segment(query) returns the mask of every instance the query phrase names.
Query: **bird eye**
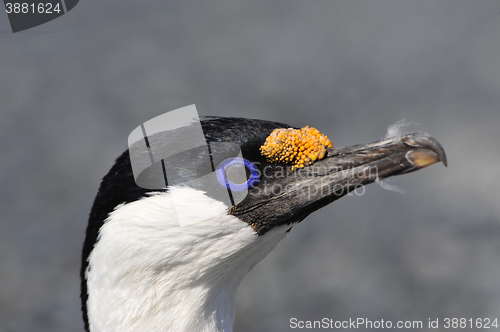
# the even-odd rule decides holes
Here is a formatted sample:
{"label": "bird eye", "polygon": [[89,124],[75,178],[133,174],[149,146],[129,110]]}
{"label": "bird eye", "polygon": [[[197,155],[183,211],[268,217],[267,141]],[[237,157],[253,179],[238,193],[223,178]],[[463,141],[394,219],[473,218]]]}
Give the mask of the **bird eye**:
{"label": "bird eye", "polygon": [[220,163],[216,171],[217,178],[220,184],[233,191],[244,191],[258,183],[259,179],[259,172],[256,166],[251,162],[244,158],[235,157],[227,159]]}

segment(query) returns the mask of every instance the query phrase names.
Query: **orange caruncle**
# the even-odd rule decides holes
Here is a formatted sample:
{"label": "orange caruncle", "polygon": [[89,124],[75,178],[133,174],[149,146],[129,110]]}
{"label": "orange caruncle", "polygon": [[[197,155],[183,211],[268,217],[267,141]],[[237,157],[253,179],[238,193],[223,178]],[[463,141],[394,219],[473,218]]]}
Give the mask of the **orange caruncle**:
{"label": "orange caruncle", "polygon": [[294,168],[301,168],[311,164],[317,160],[321,160],[326,155],[326,148],[333,148],[333,143],[324,135],[318,130],[312,127],[307,126],[299,130],[291,128],[286,129],[282,128],[276,129],[267,137],[266,141],[260,148],[261,153],[269,162],[276,163],[292,164]]}

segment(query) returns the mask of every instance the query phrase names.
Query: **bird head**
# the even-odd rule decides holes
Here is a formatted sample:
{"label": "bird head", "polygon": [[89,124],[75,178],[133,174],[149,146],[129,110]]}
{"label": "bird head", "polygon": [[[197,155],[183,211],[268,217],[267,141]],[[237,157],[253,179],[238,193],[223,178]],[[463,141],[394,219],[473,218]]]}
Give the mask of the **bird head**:
{"label": "bird head", "polygon": [[[294,225],[305,219],[308,215],[359,188],[380,179],[412,172],[441,161],[446,165],[446,158],[443,148],[434,138],[419,134],[409,134],[343,148],[334,148],[330,141],[312,128],[298,129],[282,123],[240,118],[205,117],[200,121],[214,166],[214,194],[209,195],[193,181],[168,182],[164,188],[146,189],[136,185],[128,150],[121,155],[103,180],[91,211],[82,258],[82,305],[86,330],[95,331],[231,331],[234,318],[234,303],[238,286],[243,277],[283,239]],[[181,180],[206,174],[199,166],[207,156],[198,159],[194,150],[187,154],[176,155],[168,173]],[[233,162],[215,157],[229,152],[235,145],[241,153],[240,162]],[[218,194],[231,192],[232,185],[244,188],[244,196],[234,192],[230,200],[217,200]],[[243,168],[246,178],[238,181],[230,177],[234,167]],[[288,144],[283,145],[283,135],[293,137]],[[175,132],[170,132],[163,140],[174,140]],[[309,134],[314,136],[309,146],[304,143]],[[194,221],[187,224],[179,223],[180,217]],[[306,151],[305,158],[299,157],[299,151]]]}

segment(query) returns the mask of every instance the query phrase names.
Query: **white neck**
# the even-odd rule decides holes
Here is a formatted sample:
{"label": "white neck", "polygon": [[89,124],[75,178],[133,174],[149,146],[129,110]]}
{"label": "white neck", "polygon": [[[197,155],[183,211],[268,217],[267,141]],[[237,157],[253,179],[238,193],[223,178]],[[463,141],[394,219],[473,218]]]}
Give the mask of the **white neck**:
{"label": "white neck", "polygon": [[[130,203],[118,206],[110,215],[100,231],[99,239],[89,257],[89,268],[87,272],[87,281],[89,297],[87,305],[91,332],[126,332],[187,331],[191,332],[206,331],[232,331],[235,313],[235,301],[237,289],[243,277],[285,237],[288,227],[278,227],[259,237],[247,223],[227,214],[227,206],[206,196],[202,192],[189,188],[171,188],[167,193],[158,193]],[[181,226],[175,214],[190,215],[191,220],[208,219]],[[178,202],[189,202],[185,206]]]}

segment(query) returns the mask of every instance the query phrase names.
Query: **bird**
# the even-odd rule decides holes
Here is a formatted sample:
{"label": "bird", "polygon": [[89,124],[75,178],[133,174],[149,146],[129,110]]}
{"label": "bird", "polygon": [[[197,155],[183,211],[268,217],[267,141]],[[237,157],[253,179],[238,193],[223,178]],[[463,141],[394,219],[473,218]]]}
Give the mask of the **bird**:
{"label": "bird", "polygon": [[[199,119],[207,144],[213,148],[209,152],[218,173],[225,161],[215,159],[217,143],[230,143],[238,147],[241,155],[239,167],[244,167],[246,196],[229,201],[215,198],[196,186],[167,181],[162,188],[148,189],[137,185],[131,163],[131,153],[128,149],[119,156],[107,175],[102,180],[91,210],[83,247],[80,276],[82,309],[85,330],[89,332],[142,332],[147,331],[232,332],[237,289],[244,276],[285,238],[292,228],[313,212],[337,200],[359,187],[393,176],[409,173],[439,162],[447,165],[445,151],[437,140],[426,134],[402,134],[376,141],[338,148],[328,138],[312,127],[297,128],[283,123],[253,119],[206,116]],[[194,149],[187,160],[185,154],[176,154],[173,170],[180,179],[192,177],[186,169],[197,169]],[[174,132],[159,138],[172,139]],[[179,217],[192,222],[180,224]],[[226,190],[223,182],[214,184]]]}

